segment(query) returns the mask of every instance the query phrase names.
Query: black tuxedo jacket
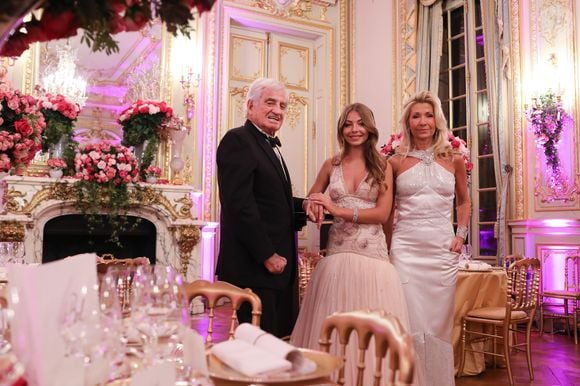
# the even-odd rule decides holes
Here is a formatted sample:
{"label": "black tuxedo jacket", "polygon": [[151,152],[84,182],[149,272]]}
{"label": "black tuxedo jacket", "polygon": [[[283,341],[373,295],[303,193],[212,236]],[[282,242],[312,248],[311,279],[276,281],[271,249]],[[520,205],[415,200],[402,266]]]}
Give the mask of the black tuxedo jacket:
{"label": "black tuxedo jacket", "polygon": [[[278,289],[293,285],[297,274],[297,257],[295,233],[304,223],[298,224],[294,216],[296,209],[301,211],[302,199],[292,197],[290,177],[286,169],[287,180],[282,166],[274,150],[265,138],[250,121],[246,121],[245,125],[228,131],[219,144],[217,151],[217,165],[219,194],[221,206],[220,231],[220,247],[216,272],[218,278],[242,287],[256,287]],[[264,261],[276,252],[287,259],[287,264],[283,273],[278,275],[271,274],[264,266]]]}

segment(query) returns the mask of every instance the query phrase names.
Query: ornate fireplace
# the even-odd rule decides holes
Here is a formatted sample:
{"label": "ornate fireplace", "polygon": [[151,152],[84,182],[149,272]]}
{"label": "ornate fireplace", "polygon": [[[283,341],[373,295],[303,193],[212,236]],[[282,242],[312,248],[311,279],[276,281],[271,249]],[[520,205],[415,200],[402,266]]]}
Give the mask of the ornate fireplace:
{"label": "ornate fireplace", "polygon": [[[145,185],[145,193],[140,200],[132,200],[132,208],[126,215],[140,218],[153,225],[154,236],[145,236],[155,238],[154,246],[156,262],[160,264],[169,265],[182,272],[188,282],[202,277],[202,268],[200,240],[205,223],[198,220],[198,201],[201,195],[190,186],[178,185],[155,185]],[[69,179],[57,180],[45,177],[31,177],[9,176],[1,180],[2,200],[2,211],[0,215],[0,241],[24,242],[25,261],[29,263],[39,263],[44,262],[43,253],[45,229],[50,232],[51,227],[47,227],[47,223],[57,221],[62,217],[79,214],[74,205],[75,180]],[[85,252],[93,252],[88,244]],[[204,228],[203,233],[206,239],[208,230]],[[213,233],[214,228],[210,226],[209,231]],[[76,235],[71,231],[71,239]]]}

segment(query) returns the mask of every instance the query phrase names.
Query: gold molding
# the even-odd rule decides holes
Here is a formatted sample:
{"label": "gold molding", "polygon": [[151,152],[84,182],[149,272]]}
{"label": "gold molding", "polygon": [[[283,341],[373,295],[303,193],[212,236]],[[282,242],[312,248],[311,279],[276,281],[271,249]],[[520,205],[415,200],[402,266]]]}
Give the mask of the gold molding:
{"label": "gold molding", "polygon": [[0,221],[0,242],[24,242],[25,234],[25,225],[23,222],[15,221]]}
{"label": "gold molding", "polygon": [[265,11],[270,12],[275,15],[285,17],[289,17],[293,16],[306,19],[310,19],[310,15],[312,11],[312,0],[297,0],[293,1],[291,5],[286,7],[277,4],[275,0],[254,0],[252,6],[261,9]]}
{"label": "gold molding", "polygon": [[[49,186],[46,186],[33,194],[29,201],[23,198],[27,195],[11,187],[4,195],[6,212],[9,214],[19,214],[29,216],[42,204],[50,200],[70,202],[75,201],[78,196],[78,185],[71,183],[56,183]],[[129,201],[131,206],[141,206],[150,207],[154,205],[158,205],[165,209],[173,221],[180,219],[192,219],[191,210],[193,206],[192,202],[187,194],[170,202],[168,198],[154,189],[146,186],[129,192],[130,196]],[[103,203],[107,203],[104,198]]]}
{"label": "gold molding", "polygon": [[[288,107],[286,115],[286,120],[291,128],[295,128],[298,122],[300,115],[300,109],[299,104],[306,106],[308,105],[308,101],[306,97],[302,97],[292,92],[289,94]],[[307,123],[307,115],[304,115],[305,121]]]}
{"label": "gold molding", "polygon": [[[263,77],[265,73],[265,66],[266,58],[265,54],[266,48],[266,41],[263,39],[249,37],[236,34],[231,34],[229,59],[229,67],[230,79],[246,82],[251,82],[258,78]],[[234,53],[236,48],[241,45],[242,41],[252,42],[254,47],[260,52],[260,67],[259,71],[249,75],[251,77],[244,76],[236,67],[234,61]]]}
{"label": "gold molding", "polygon": [[513,102],[512,106],[513,110],[514,155],[515,167],[514,177],[515,219],[524,219],[527,215],[527,198],[528,190],[524,180],[524,156],[526,154],[525,136],[523,130],[523,116],[521,92],[521,76],[520,71],[521,67],[520,60],[520,27],[519,0],[512,0],[510,9],[511,31],[510,35],[511,39],[511,47],[512,53],[511,58],[513,65],[513,83],[514,87],[513,94]]}
{"label": "gold molding", "polygon": [[[278,65],[279,79],[286,84],[286,87],[292,89],[307,91],[309,87],[310,71],[309,72],[310,66],[309,58],[310,56],[310,51],[308,47],[306,47],[288,43],[281,43],[280,41],[279,46]],[[283,57],[288,51],[293,51],[298,52],[298,54],[303,61],[305,78],[301,79],[298,84],[290,83],[287,78],[283,75],[282,71]]]}
{"label": "gold molding", "polygon": [[183,225],[181,226],[175,226],[170,228],[177,243],[180,256],[180,271],[186,278],[189,265],[189,261],[194,247],[198,244],[201,237],[201,233],[199,227],[195,225]]}

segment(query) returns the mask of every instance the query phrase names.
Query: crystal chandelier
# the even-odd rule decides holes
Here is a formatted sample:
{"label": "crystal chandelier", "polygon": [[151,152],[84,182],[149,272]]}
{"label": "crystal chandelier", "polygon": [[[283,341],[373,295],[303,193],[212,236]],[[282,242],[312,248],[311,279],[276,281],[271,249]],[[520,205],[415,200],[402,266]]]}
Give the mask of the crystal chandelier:
{"label": "crystal chandelier", "polygon": [[86,91],[87,82],[82,77],[75,74],[76,70],[76,66],[75,62],[76,56],[76,50],[73,50],[68,43],[56,47],[58,62],[55,71],[45,76],[43,80],[43,87],[45,92],[53,94],[60,94],[77,103],[83,108],[87,98]]}

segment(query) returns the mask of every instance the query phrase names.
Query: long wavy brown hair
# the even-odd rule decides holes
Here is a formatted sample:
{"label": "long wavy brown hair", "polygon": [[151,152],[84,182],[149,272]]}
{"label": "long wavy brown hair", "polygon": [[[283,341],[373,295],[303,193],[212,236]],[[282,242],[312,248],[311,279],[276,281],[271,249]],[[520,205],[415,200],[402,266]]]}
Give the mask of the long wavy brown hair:
{"label": "long wavy brown hair", "polygon": [[362,122],[368,133],[368,138],[364,145],[364,149],[363,153],[365,161],[365,166],[368,171],[368,175],[366,179],[371,185],[378,184],[379,191],[384,191],[385,187],[385,171],[386,163],[385,158],[381,156],[377,149],[378,137],[378,131],[375,121],[373,112],[365,105],[361,103],[353,103],[344,108],[338,120],[337,127],[337,137],[339,145],[341,149],[339,156],[334,159],[333,164],[336,165],[340,164],[348,152],[350,146],[346,141],[344,137],[343,132],[349,112],[355,111],[360,115]]}

